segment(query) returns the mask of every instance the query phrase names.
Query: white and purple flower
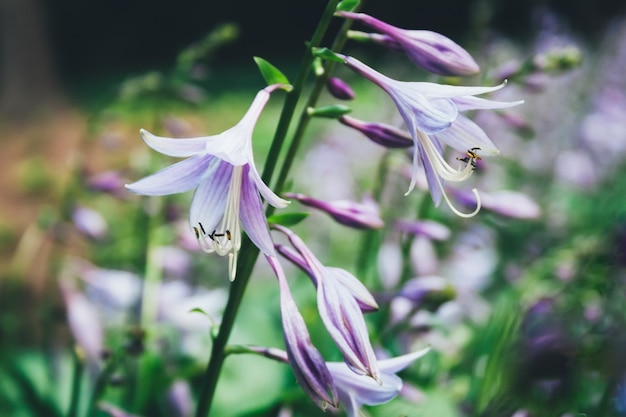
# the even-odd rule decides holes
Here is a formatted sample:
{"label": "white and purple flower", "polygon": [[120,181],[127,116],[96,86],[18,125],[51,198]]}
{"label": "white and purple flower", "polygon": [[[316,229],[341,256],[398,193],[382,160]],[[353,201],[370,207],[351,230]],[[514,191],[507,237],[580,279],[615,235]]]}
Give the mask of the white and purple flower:
{"label": "white and purple flower", "polygon": [[136,194],[156,196],[179,193],[195,189],[190,211],[190,225],[202,249],[207,253],[215,252],[221,256],[229,255],[229,280],[235,279],[238,252],[241,245],[241,226],[255,245],[266,255],[272,255],[274,251],[259,193],[273,207],[284,207],[289,203],[279,197],[264,184],[255,166],[252,150],[252,133],[259,116],[273,91],[284,86],[278,84],[267,87],[259,92],[248,111],[237,125],[218,135],[184,139],[158,137],[142,129],[140,134],[147,145],[165,155],[188,158],[125,187]]}

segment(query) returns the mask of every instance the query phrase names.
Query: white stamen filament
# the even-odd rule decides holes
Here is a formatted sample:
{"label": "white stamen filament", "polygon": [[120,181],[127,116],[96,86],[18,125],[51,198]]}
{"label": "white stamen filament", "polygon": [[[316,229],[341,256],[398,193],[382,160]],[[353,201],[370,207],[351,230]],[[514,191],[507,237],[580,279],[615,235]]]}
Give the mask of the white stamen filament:
{"label": "white stamen filament", "polygon": [[232,174],[223,218],[221,220],[219,228],[213,231],[205,230],[203,234],[201,230],[196,229],[201,249],[207,253],[215,252],[221,256],[228,255],[229,259],[229,280],[234,282],[236,271],[238,252],[241,246],[241,227],[239,217],[243,168],[242,166],[234,166]]}
{"label": "white stamen filament", "polygon": [[481,210],[481,202],[479,194],[475,187],[472,191],[476,198],[476,207],[471,213],[464,213],[458,210],[451,202],[441,182],[441,178],[448,181],[459,182],[466,180],[473,174],[474,168],[472,165],[472,159],[470,158],[463,169],[456,169],[452,167],[446,162],[428,137],[422,131],[417,131],[418,138],[424,150],[425,154],[435,171],[435,177],[437,184],[441,191],[444,199],[452,212],[460,217],[467,218],[475,216]]}

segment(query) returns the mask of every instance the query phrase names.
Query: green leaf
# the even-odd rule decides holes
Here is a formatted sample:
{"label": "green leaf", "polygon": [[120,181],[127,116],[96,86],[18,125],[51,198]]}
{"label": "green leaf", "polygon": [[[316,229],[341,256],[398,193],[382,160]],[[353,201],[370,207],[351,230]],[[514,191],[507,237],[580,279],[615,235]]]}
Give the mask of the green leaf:
{"label": "green leaf", "polygon": [[290,83],[287,77],[277,68],[264,59],[259,57],[253,57],[261,73],[268,85],[278,84],[289,85]]}
{"label": "green leaf", "polygon": [[314,56],[320,57],[320,58],[332,61],[343,63],[345,61],[341,57],[331,50],[325,47],[323,48],[313,48],[312,52]]}
{"label": "green leaf", "polygon": [[208,317],[209,315],[202,309],[198,307],[197,307],[190,310],[189,313],[199,313],[204,315]]}
{"label": "green leaf", "polygon": [[345,11],[350,12],[355,10],[360,4],[360,0],[342,0],[337,6],[336,11]]}
{"label": "green leaf", "polygon": [[299,223],[306,218],[310,214],[307,212],[295,212],[293,213],[286,213],[276,214],[272,215],[267,219],[268,223],[281,225],[286,226],[292,226]]}

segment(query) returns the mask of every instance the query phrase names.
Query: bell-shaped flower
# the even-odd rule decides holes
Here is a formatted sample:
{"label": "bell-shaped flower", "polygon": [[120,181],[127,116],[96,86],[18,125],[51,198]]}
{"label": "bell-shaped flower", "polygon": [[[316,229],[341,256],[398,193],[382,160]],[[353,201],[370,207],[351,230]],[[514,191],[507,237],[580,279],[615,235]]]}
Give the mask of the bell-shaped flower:
{"label": "bell-shaped flower", "polygon": [[452,76],[458,75],[464,76],[477,74],[480,70],[478,65],[469,53],[456,43],[447,37],[438,33],[426,30],[407,30],[396,27],[363,13],[342,12],[338,15],[358,21],[381,33],[368,36],[369,39],[395,50],[404,51],[412,62],[430,72],[441,75]]}
{"label": "bell-shaped flower", "polygon": [[195,189],[190,211],[190,225],[202,249],[206,252],[229,256],[229,277],[231,281],[235,278],[238,251],[241,245],[241,226],[258,248],[266,255],[272,255],[274,251],[259,193],[273,207],[284,207],[289,203],[280,198],[264,184],[255,166],[252,150],[252,135],[255,124],[269,98],[271,92],[285,86],[273,85],[260,90],[248,111],[237,125],[218,135],[184,139],[175,139],[155,136],[142,129],[141,136],[148,146],[163,154],[186,159],[145,178],[126,186],[131,191],[138,194],[155,196],[173,194]]}
{"label": "bell-shaped flower", "polygon": [[[462,213],[453,206],[444,190],[444,181],[459,182],[467,180],[476,168],[476,162],[481,156],[494,155],[500,152],[481,128],[459,112],[468,110],[508,108],[523,102],[503,102],[478,98],[473,96],[495,91],[504,87],[505,83],[492,87],[479,87],[444,85],[426,82],[405,82],[392,79],[376,71],[351,56],[342,56],[346,65],[384,90],[394,102],[413,140],[413,166],[410,185],[407,194],[414,188],[419,173],[418,160],[423,164],[432,197],[437,206],[443,197],[455,214],[464,217],[471,217],[481,209],[477,190],[473,190],[477,200],[477,207],[472,213]],[[458,159],[466,164],[456,169],[444,159],[442,142],[465,154],[463,158]]]}
{"label": "bell-shaped flower", "polygon": [[396,374],[427,353],[430,348],[426,348],[415,352],[397,357],[378,361],[378,366],[380,370],[380,384],[365,376],[355,374],[342,362],[331,362],[327,364],[333,378],[339,397],[340,402],[345,409],[348,417],[358,417],[361,405],[377,405],[385,403],[396,397],[402,388],[404,382]]}
{"label": "bell-shaped flower", "polygon": [[336,408],[337,402],[337,393],[334,386],[332,377],[321,355],[312,343],[303,318],[297,307],[289,289],[284,272],[277,258],[272,256],[265,256],[274,271],[279,281],[281,313],[285,344],[289,362],[298,382],[308,395],[320,408],[325,409],[330,405]]}
{"label": "bell-shaped flower", "polygon": [[293,246],[304,261],[317,286],[317,303],[320,316],[331,337],[341,352],[348,367],[354,372],[361,375],[366,375],[377,381],[381,380],[375,357],[362,311],[352,291],[347,290],[345,285],[340,282],[347,277],[339,277],[341,269],[325,267],[314,255],[299,236],[283,226],[276,225],[272,227],[286,235]]}
{"label": "bell-shaped flower", "polygon": [[375,201],[371,198],[364,198],[363,203],[347,200],[324,201],[303,194],[295,193],[284,193],[285,197],[297,200],[304,205],[322,210],[332,217],[335,221],[346,226],[358,229],[378,229],[384,226],[384,223],[380,217],[379,208]]}

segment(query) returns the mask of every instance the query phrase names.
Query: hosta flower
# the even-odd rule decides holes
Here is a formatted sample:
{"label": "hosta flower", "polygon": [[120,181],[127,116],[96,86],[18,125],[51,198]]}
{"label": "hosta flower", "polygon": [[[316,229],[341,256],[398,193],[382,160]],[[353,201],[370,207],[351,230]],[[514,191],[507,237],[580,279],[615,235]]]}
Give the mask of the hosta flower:
{"label": "hosta flower", "polygon": [[348,417],[358,417],[361,405],[377,405],[385,403],[396,397],[402,388],[403,382],[396,374],[427,353],[430,348],[426,348],[415,352],[397,357],[378,361],[378,366],[380,370],[380,383],[362,375],[358,375],[353,372],[342,362],[332,362],[327,364],[334,381],[339,397],[340,402],[346,410]]}
{"label": "hosta flower", "polygon": [[285,343],[289,362],[298,382],[308,395],[320,408],[325,409],[329,406],[337,407],[337,394],[333,384],[332,377],[321,355],[312,343],[303,318],[300,313],[290,292],[283,269],[277,259],[272,256],[266,256],[279,281],[281,313]]}
{"label": "hosta flower", "polygon": [[289,203],[280,198],[263,183],[255,166],[252,151],[252,132],[258,118],[269,98],[271,92],[284,86],[273,85],[260,90],[248,111],[237,125],[218,135],[184,139],[158,137],[142,129],[141,136],[148,146],[163,154],[186,159],[145,178],[126,186],[132,192],[144,195],[167,195],[195,189],[190,211],[190,225],[202,249],[207,253],[215,252],[221,256],[229,255],[229,277],[231,281],[235,278],[238,251],[241,245],[241,226],[259,249],[266,255],[272,255],[274,251],[259,193],[274,207],[284,207]]}
{"label": "hosta flower", "polygon": [[[342,56],[347,66],[379,86],[391,97],[402,117],[413,140],[413,169],[408,194],[415,186],[418,174],[418,158],[424,166],[431,194],[437,205],[443,198],[457,215],[467,217],[475,215],[481,207],[478,193],[474,190],[477,200],[477,207],[472,213],[462,213],[453,206],[444,190],[444,181],[458,182],[466,180],[471,176],[476,166],[476,160],[484,156],[498,154],[498,150],[491,140],[480,127],[458,112],[477,109],[496,109],[514,106],[523,102],[503,102],[478,98],[473,96],[496,91],[506,84],[490,87],[476,87],[445,85],[426,82],[405,82],[392,79],[374,70],[353,57]],[[444,158],[442,144],[446,144],[463,153],[463,157],[459,159],[466,164],[453,168]]]}
{"label": "hosta flower", "polygon": [[404,51],[413,63],[433,73],[443,75],[472,75],[479,72],[479,66],[467,51],[450,39],[438,33],[426,30],[408,30],[399,28],[386,23],[364,13],[340,12],[341,16],[361,22],[383,34],[370,34],[367,38],[384,45],[392,49]]}
{"label": "hosta flower", "polygon": [[320,315],[329,334],[341,352],[347,365],[353,372],[370,377],[376,381],[380,381],[380,375],[362,311],[355,295],[359,290],[353,291],[346,288],[346,280],[353,281],[348,276],[338,277],[347,274],[355,280],[352,275],[338,268],[330,268],[323,265],[297,235],[284,227],[277,225],[273,227],[285,234],[302,259],[306,264],[305,270],[312,276],[317,288],[317,304]]}

